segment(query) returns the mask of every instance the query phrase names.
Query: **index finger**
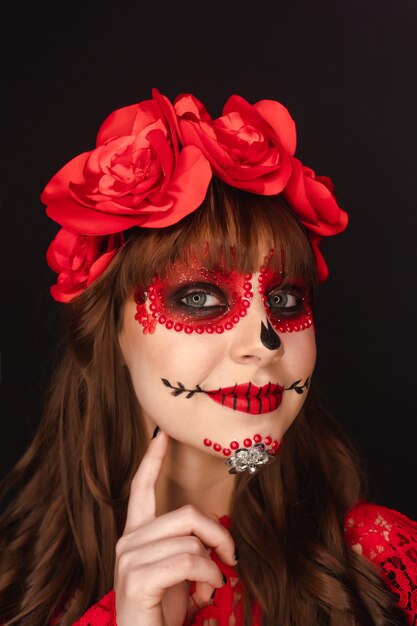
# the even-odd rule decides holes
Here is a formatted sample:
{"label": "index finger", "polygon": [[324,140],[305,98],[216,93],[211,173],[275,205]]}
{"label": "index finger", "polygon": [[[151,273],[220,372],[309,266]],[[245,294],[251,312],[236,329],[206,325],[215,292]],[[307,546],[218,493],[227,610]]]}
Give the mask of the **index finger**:
{"label": "index finger", "polygon": [[155,518],[156,508],[155,486],[166,454],[169,438],[167,434],[160,430],[157,436],[152,439],[144,456],[132,480],[125,527],[123,534],[127,534],[133,530],[142,526]]}

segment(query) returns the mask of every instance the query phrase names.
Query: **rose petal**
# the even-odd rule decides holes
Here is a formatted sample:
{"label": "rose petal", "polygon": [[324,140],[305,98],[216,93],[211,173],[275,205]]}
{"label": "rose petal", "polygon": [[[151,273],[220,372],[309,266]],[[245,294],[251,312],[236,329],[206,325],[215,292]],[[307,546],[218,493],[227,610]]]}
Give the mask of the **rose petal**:
{"label": "rose petal", "polygon": [[158,89],[152,88],[152,95],[155,101],[159,105],[160,109],[164,116],[164,118],[168,125],[170,131],[170,135],[173,140],[174,154],[176,159],[178,155],[178,146],[179,130],[177,117],[173,106],[167,97],[160,93]]}
{"label": "rose petal", "polygon": [[[252,105],[246,100],[240,96],[232,95],[227,101],[223,109],[223,114],[227,114],[232,111],[236,111],[240,113],[246,122],[261,130],[265,136],[272,138],[274,134],[281,145],[291,156],[294,154],[296,145],[296,133],[295,124],[288,111],[283,105],[278,102],[270,100],[263,100]],[[274,131],[272,134],[271,129]]]}
{"label": "rose petal", "polygon": [[141,223],[140,226],[151,227],[163,227],[176,223],[183,217],[194,211],[196,206],[199,206],[204,200],[212,175],[210,164],[199,149],[194,146],[187,146],[181,151],[173,177],[171,179],[166,191],[166,195],[172,200],[172,209],[162,213],[149,214]]}
{"label": "rose petal", "polygon": [[115,255],[118,249],[114,249],[102,255],[91,265],[89,275],[87,281],[87,286],[89,286],[97,277],[101,275],[108,266],[110,262]]}
{"label": "rose petal", "polygon": [[120,108],[112,112],[105,120],[99,129],[96,141],[96,147],[106,143],[110,140],[119,137],[136,134],[157,118],[149,104],[153,104],[151,100],[146,100],[141,103]]}
{"label": "rose petal", "polygon": [[174,108],[176,115],[180,118],[184,117],[188,119],[193,118],[195,121],[200,120],[203,122],[212,123],[212,119],[203,103],[191,94],[179,94],[174,101]]}
{"label": "rose petal", "polygon": [[[174,156],[172,153],[172,149],[161,131],[153,131],[148,134],[148,139],[153,149],[158,156],[158,160],[163,173],[163,182],[157,192],[157,197],[162,198],[164,196],[166,188],[169,184],[174,166]],[[155,194],[153,194],[153,199],[156,198]]]}
{"label": "rose petal", "polygon": [[[124,239],[123,235],[112,235],[106,238],[95,236],[90,237],[74,233],[62,228],[57,234],[47,250],[47,259],[49,267],[58,273],[57,282],[51,289],[51,294],[57,301],[67,302],[83,291],[87,287],[102,273],[123,243]],[[108,249],[101,254],[103,247]]]}
{"label": "rose petal", "polygon": [[257,111],[270,125],[274,130],[283,146],[290,156],[294,155],[296,148],[296,125],[288,110],[280,102],[269,100],[261,100],[253,105]]}
{"label": "rose petal", "polygon": [[60,169],[50,180],[42,192],[41,197],[41,201],[46,205],[52,202],[56,202],[66,198],[73,193],[69,189],[70,182],[79,185],[85,184],[84,170],[85,164],[90,154],[89,152],[84,152],[71,160]]}
{"label": "rose petal", "polygon": [[291,161],[292,172],[283,194],[285,198],[302,223],[309,226],[317,224],[317,216],[312,206],[307,197],[305,186],[305,181],[303,167],[300,161],[296,158],[292,158]]}
{"label": "rose petal", "polygon": [[329,274],[327,265],[319,247],[321,242],[321,237],[316,235],[312,234],[309,238],[311,242],[316,261],[317,271],[317,278],[319,283],[324,283],[328,278],[328,274]]}
{"label": "rose petal", "polygon": [[102,235],[119,232],[134,225],[131,218],[116,215],[102,212],[75,202],[70,198],[62,199],[55,203],[50,203],[46,208],[46,214],[52,219],[65,228],[71,229],[76,232],[91,235]]}
{"label": "rose petal", "polygon": [[51,296],[57,301],[63,303],[67,303],[71,301],[75,297],[83,292],[85,288],[75,289],[74,291],[70,291],[66,292],[57,285],[51,285],[50,290]]}

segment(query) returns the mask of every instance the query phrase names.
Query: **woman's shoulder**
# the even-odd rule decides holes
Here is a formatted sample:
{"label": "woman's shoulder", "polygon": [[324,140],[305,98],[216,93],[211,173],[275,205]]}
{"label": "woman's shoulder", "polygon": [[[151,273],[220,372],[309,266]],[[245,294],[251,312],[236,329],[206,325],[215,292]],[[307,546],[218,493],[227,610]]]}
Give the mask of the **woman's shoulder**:
{"label": "woman's shoulder", "polygon": [[397,511],[381,505],[364,501],[360,501],[346,514],[344,522],[345,537],[348,544],[354,549],[372,560],[377,561],[386,558],[388,553],[403,553],[414,562],[414,566],[417,570],[417,522]]}

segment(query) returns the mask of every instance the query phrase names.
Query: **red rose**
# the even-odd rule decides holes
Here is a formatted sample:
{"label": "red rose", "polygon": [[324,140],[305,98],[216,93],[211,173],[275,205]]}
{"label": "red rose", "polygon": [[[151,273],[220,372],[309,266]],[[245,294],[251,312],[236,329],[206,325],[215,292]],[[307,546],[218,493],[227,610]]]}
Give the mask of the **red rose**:
{"label": "red rose", "polygon": [[160,227],[171,225],[196,209],[204,199],[212,174],[208,161],[197,147],[191,145],[179,150],[175,112],[169,100],[154,89],[152,93],[153,99],[116,110],[106,119],[99,130],[95,149],[77,156],[64,166],[47,184],[41,196],[48,215],[62,226],[78,233],[100,235],[120,232],[133,226]]}
{"label": "red rose", "polygon": [[291,172],[290,156],[295,153],[296,139],[295,124],[286,108],[276,101],[266,100],[260,101],[252,105],[240,96],[234,95],[227,100],[221,117],[212,120],[203,104],[191,94],[182,94],[175,99],[174,106],[178,118],[179,130],[182,143],[187,146],[196,145],[209,160],[216,175],[231,186],[262,195],[273,195],[281,192],[288,180]]}
{"label": "red rose", "polygon": [[56,301],[67,302],[87,288],[106,268],[124,241],[123,233],[107,236],[94,236],[76,234],[63,228],[61,228],[47,250],[47,261],[50,268],[58,274],[57,284],[51,287],[51,294]]}
{"label": "red rose", "polygon": [[316,259],[318,279],[321,283],[328,279],[328,268],[319,247],[323,236],[329,236],[342,232],[346,228],[348,221],[347,213],[339,207],[334,194],[334,187],[331,179],[325,176],[317,176],[311,168],[304,166],[297,158],[291,158],[292,170],[291,176],[282,194],[298,218],[308,230],[310,239]]}
{"label": "red rose", "polygon": [[328,273],[328,268],[322,253],[321,254],[320,246],[322,238],[312,232],[309,237],[315,257],[316,262],[317,274],[317,278],[320,283],[323,283],[327,280],[329,272]]}
{"label": "red rose", "polygon": [[291,158],[292,170],[291,176],[283,192],[283,196],[300,220],[308,230],[321,236],[329,236],[342,232],[346,228],[348,221],[347,213],[340,208],[333,192],[334,188],[331,179],[325,176],[317,176],[311,168],[304,166],[297,158]]}

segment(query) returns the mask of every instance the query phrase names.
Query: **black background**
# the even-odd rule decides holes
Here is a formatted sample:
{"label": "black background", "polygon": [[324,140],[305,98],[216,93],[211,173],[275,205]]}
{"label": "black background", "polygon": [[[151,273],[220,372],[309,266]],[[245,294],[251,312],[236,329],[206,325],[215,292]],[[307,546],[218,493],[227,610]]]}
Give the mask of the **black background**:
{"label": "black background", "polygon": [[349,230],[324,242],[322,248],[330,269],[330,280],[321,288],[316,314],[319,357],[316,375],[330,408],[354,439],[371,477],[373,499],[417,519],[417,413],[414,405],[417,382],[416,227],[417,3],[413,0],[337,0],[326,2],[251,2],[200,3],[172,3],[165,7],[157,2],[69,3],[18,3],[3,16],[3,187],[1,215],[2,323],[1,354],[2,358],[1,457],[2,476],[18,458],[33,435],[39,419],[41,399],[53,365],[60,334],[61,305],[53,301],[48,290],[56,276],[46,267],[45,252],[58,227],[46,217],[38,196],[49,178],[70,158],[93,147],[98,126],[113,109],[149,98],[153,86],[172,99],[180,92],[191,92],[204,102],[213,116],[218,116],[227,97],[236,92],[251,102],[273,98],[285,104],[298,125],[297,156],[306,164],[333,179],[340,204],[350,213]]}

